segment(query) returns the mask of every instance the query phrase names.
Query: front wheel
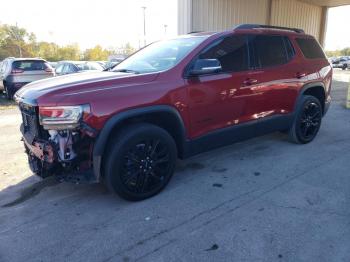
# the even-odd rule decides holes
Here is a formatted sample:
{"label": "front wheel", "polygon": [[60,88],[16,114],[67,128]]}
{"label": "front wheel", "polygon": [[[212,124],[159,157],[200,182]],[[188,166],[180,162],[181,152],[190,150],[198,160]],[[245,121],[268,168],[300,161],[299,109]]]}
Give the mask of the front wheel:
{"label": "front wheel", "polygon": [[125,128],[112,138],[106,157],[104,179],[106,184],[111,191],[115,192],[124,199],[135,201],[142,200],[153,196],[160,192],[169,182],[174,172],[177,155],[176,145],[172,137],[163,129],[157,126],[145,123],[131,125]]}
{"label": "front wheel", "polygon": [[305,144],[311,142],[316,136],[320,128],[322,119],[322,107],[318,99],[314,96],[304,95],[302,99],[301,105],[298,110],[292,126],[289,131],[289,135],[292,142],[301,144]]}

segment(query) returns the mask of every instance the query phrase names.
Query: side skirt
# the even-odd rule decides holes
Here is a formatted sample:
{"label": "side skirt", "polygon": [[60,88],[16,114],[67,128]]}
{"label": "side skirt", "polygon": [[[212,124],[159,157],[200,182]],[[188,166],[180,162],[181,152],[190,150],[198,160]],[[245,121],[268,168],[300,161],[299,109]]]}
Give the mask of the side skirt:
{"label": "side skirt", "polygon": [[236,142],[243,141],[255,137],[278,131],[288,130],[291,126],[294,118],[294,114],[289,114],[287,115],[279,115],[268,117],[261,119],[218,130],[212,132],[206,135],[185,142],[185,148],[183,158],[187,158],[216,148],[230,145]]}

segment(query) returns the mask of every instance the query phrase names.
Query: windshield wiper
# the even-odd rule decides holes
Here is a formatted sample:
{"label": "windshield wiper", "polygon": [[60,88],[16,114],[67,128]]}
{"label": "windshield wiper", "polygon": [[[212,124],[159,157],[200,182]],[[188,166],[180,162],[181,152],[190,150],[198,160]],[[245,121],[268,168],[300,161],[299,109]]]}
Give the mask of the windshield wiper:
{"label": "windshield wiper", "polygon": [[140,74],[140,72],[138,71],[133,70],[129,69],[117,69],[119,70],[114,70],[111,72],[116,72],[129,73]]}

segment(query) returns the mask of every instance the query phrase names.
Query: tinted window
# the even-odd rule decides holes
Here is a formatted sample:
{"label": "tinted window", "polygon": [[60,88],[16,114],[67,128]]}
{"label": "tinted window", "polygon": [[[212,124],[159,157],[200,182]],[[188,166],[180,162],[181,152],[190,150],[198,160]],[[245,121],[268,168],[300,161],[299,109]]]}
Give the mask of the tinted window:
{"label": "tinted window", "polygon": [[287,52],[285,46],[285,42],[284,37],[280,36],[263,35],[257,36],[252,37],[252,47],[253,45],[256,60],[255,62],[257,67],[261,68],[275,66],[284,64],[288,62],[288,57]]}
{"label": "tinted window", "polygon": [[73,73],[77,71],[74,65],[70,64],[69,63],[68,71],[69,73]]}
{"label": "tinted window", "polygon": [[44,61],[36,61],[27,60],[23,61],[17,61],[13,62],[13,69],[19,69],[25,71],[32,71],[41,70],[45,70],[47,67]]}
{"label": "tinted window", "polygon": [[244,36],[231,36],[220,40],[205,50],[199,55],[199,59],[216,59],[220,61],[223,72],[242,71],[248,69],[248,51],[246,37]]}
{"label": "tinted window", "polygon": [[315,39],[311,38],[297,38],[296,40],[299,46],[302,51],[303,55],[307,58],[312,59],[322,58],[326,58],[324,53],[321,47]]}
{"label": "tinted window", "polygon": [[294,57],[295,53],[295,51],[292,44],[289,39],[288,37],[283,37],[284,39],[284,41],[286,49],[288,60],[290,60]]}
{"label": "tinted window", "polygon": [[62,73],[66,74],[70,72],[69,71],[70,64],[64,64],[64,66],[62,70]]}

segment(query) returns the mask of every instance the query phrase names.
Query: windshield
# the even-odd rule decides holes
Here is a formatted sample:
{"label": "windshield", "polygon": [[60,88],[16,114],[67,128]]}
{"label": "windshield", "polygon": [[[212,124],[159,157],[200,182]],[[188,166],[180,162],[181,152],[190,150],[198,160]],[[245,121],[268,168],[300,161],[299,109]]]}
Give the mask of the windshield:
{"label": "windshield", "polygon": [[201,37],[197,37],[181,38],[156,42],[146,47],[123,61],[115,67],[114,67],[112,71],[132,71],[138,73],[146,73],[163,71],[169,69],[173,67],[182,60],[185,56],[202,42],[206,37],[202,36]]}

